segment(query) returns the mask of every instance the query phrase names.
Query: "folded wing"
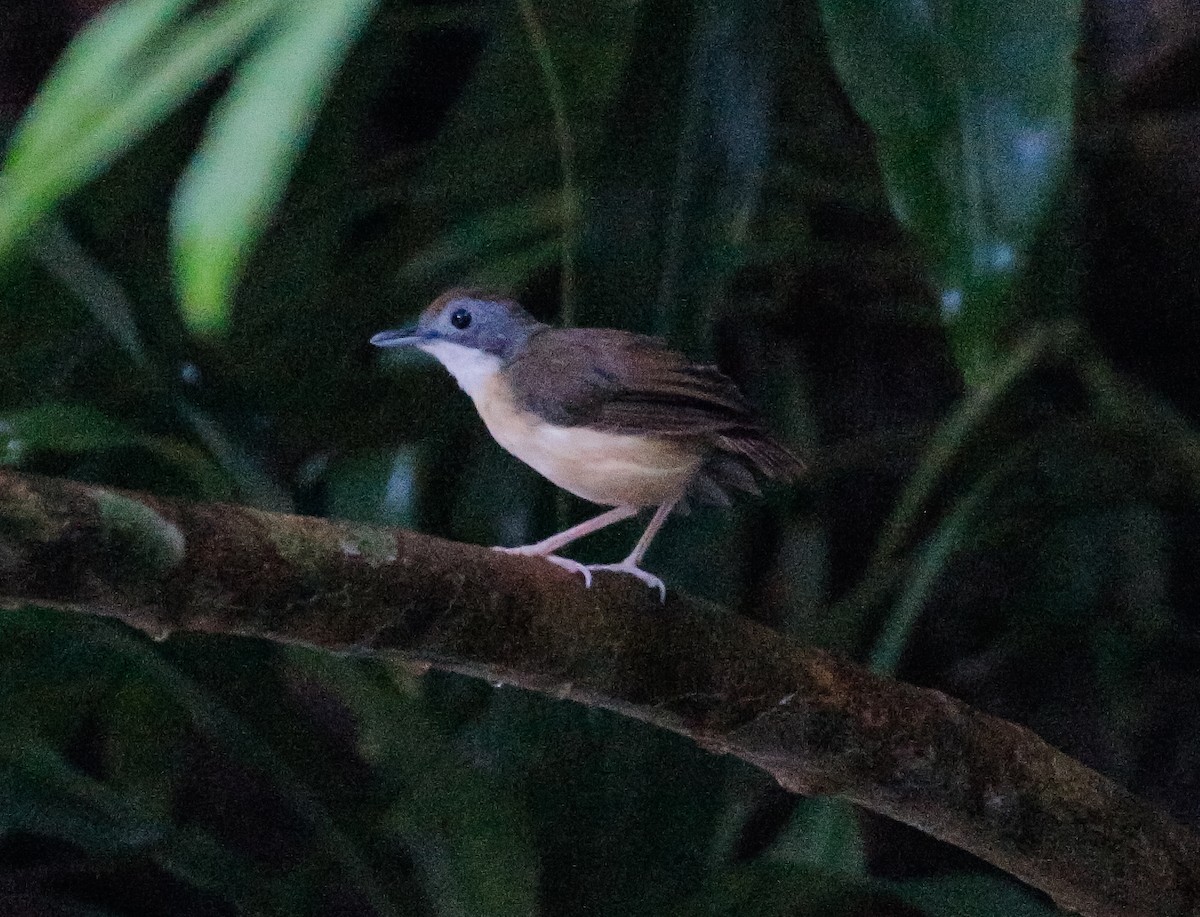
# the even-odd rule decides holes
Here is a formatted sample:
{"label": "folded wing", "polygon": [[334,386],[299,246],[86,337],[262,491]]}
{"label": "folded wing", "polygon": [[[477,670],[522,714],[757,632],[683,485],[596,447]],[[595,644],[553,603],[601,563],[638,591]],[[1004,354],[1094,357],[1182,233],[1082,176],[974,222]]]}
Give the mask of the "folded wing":
{"label": "folded wing", "polygon": [[656,435],[696,440],[712,451],[693,487],[696,497],[725,502],[724,492],[729,488],[757,492],[754,475],[791,481],[804,469],[802,463],[767,432],[754,411],[731,380],[712,365],[699,364],[665,345],[661,340],[612,329],[548,329],[531,338],[526,354],[505,368],[517,392],[526,393],[519,406],[557,425],[583,426],[615,433]]}

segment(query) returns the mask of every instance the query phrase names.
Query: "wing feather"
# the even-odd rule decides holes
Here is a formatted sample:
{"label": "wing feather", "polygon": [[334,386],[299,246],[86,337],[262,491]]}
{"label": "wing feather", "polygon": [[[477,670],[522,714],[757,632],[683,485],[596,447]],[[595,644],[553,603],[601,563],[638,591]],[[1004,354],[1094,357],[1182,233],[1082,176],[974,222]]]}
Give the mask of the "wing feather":
{"label": "wing feather", "polygon": [[526,352],[508,365],[506,372],[516,391],[523,392],[524,407],[557,424],[586,426],[620,432],[649,432],[673,435],[708,434],[731,424],[753,420],[753,412],[733,383],[713,366],[697,364],[655,338],[609,329],[549,329],[532,337]]}

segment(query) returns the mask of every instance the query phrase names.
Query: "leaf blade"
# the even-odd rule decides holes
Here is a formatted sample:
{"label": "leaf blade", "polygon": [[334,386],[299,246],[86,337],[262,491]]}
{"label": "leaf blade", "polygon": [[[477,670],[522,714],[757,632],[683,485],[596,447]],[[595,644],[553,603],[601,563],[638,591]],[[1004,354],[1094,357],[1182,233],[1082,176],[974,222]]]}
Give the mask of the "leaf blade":
{"label": "leaf blade", "polygon": [[240,66],[229,93],[222,99],[206,135],[179,184],[172,204],[171,221],[177,284],[186,322],[195,330],[205,332],[224,327],[233,293],[252,247],[284,193],[287,180],[313,128],[319,109],[339,66],[374,11],[379,0],[306,0],[283,8],[274,23],[278,30]]}
{"label": "leaf blade", "polygon": [[[181,23],[172,35],[164,35],[165,27],[174,24],[185,5],[178,0],[145,0],[126,4],[142,15],[102,19],[77,40],[85,49],[64,55],[64,63],[47,84],[47,95],[34,104],[13,137],[0,177],[0,262],[62,200],[92,180],[166,116],[193,95],[231,61],[260,26],[276,0],[232,0],[219,8]],[[96,93],[96,74],[89,71],[91,60],[99,60],[103,72],[120,73],[118,92]],[[99,51],[114,29],[116,50]]]}
{"label": "leaf blade", "polygon": [[959,366],[970,381],[981,381],[1001,357],[1003,333],[1013,317],[1008,297],[1027,262],[1036,232],[1049,209],[1070,157],[1074,100],[1074,57],[1079,27],[1079,4],[1032,0],[975,0],[933,8],[921,0],[820,0],[835,68],[855,107],[876,133],[877,149],[894,213],[923,246]]}

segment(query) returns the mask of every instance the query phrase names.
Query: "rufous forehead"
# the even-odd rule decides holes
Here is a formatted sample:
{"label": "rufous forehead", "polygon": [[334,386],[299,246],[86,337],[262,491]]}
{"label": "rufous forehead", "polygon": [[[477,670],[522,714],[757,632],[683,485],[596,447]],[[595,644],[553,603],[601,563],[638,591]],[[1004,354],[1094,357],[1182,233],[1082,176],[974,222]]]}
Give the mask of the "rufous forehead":
{"label": "rufous forehead", "polygon": [[446,291],[436,298],[421,314],[421,321],[431,320],[437,317],[452,302],[461,301],[465,304],[474,303],[508,303],[507,297],[486,291],[461,288],[457,288]]}

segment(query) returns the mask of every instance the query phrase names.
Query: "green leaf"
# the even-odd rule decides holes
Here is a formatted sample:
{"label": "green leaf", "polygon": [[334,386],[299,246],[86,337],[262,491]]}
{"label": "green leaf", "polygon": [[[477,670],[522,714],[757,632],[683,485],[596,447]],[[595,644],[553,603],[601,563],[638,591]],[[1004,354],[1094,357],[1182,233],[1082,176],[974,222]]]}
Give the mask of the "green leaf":
{"label": "green leaf", "polygon": [[[664,335],[691,351],[702,351],[711,345],[706,326],[714,301],[737,265],[741,231],[755,207],[769,150],[772,112],[764,78],[773,44],[767,36],[771,15],[768,4],[717,3],[712,0],[653,0],[643,5],[636,33],[631,39],[627,75],[613,106],[615,116],[592,164],[595,175],[585,249],[589,269],[582,280],[584,324],[609,324]],[[673,23],[665,34],[661,23]]]}
{"label": "green leaf", "polygon": [[878,152],[894,211],[924,247],[960,367],[971,382],[984,378],[1002,352],[1000,337],[1011,316],[1008,300],[1070,156],[1079,4],[1070,0],[975,0],[932,6],[919,0],[820,0],[834,64],[856,108],[876,133]]}
{"label": "green leaf", "polygon": [[[561,227],[560,200],[556,192],[546,191],[530,195],[528,199],[485,210],[464,219],[438,239],[415,254],[403,267],[404,277],[415,280],[449,273],[465,264],[469,265],[481,282],[493,281],[503,286],[506,280],[524,277],[553,260],[558,248],[555,238]],[[531,252],[538,253],[528,268],[509,272],[494,269],[496,264],[508,261],[504,256],[508,252],[518,259]]]}
{"label": "green leaf", "polygon": [[[229,850],[197,828],[171,824],[177,773],[191,725],[189,716],[165,691],[116,654],[97,650],[95,635],[115,629],[112,624],[27,607],[0,617],[0,695],[6,699],[0,718],[0,830],[20,830],[70,841],[91,854],[144,852],[173,875],[239,905],[245,913],[300,914],[297,895],[304,890],[296,869],[279,874]],[[76,743],[80,734],[101,737],[103,783],[77,771],[64,759],[62,750]]]}
{"label": "green leaf", "polygon": [[103,757],[105,776],[142,810],[166,821],[171,821],[175,782],[180,762],[180,749],[188,733],[190,723],[181,710],[153,684],[132,671],[126,673],[98,706],[97,717],[103,727],[104,744]]}
{"label": "green leaf", "polygon": [[10,157],[35,156],[72,141],[72,134],[115,100],[119,94],[130,90],[138,57],[170,27],[174,25],[195,0],[129,0],[123,3],[114,3],[92,21],[70,44],[32,102],[14,139]]}
{"label": "green leaf", "polygon": [[969,539],[971,528],[997,488],[1011,472],[1015,456],[1006,454],[1005,460],[992,466],[971,485],[940,522],[937,528],[916,551],[910,574],[889,613],[870,653],[869,664],[872,671],[891,676],[895,675],[929,595],[953,556]]}
{"label": "green leaf", "polygon": [[186,320],[195,330],[209,332],[225,328],[232,296],[251,250],[279,202],[298,157],[306,145],[322,103],[343,60],[373,13],[379,0],[300,0],[281,8],[262,45],[239,66],[232,87],[219,104],[206,135],[177,189],[171,212],[178,286]]}
{"label": "green leaf", "polygon": [[899,897],[921,908],[928,917],[1055,917],[1063,912],[1041,900],[1037,894],[1010,880],[991,876],[964,874],[952,876],[898,883],[892,885]]}
{"label": "green leaf", "polygon": [[[0,616],[0,695],[5,701],[0,707],[0,746],[20,741],[64,747],[77,732],[83,719],[91,715],[110,683],[119,676],[121,663],[93,650],[87,638],[97,628],[106,626],[93,621],[73,620],[60,612],[24,607]],[[35,515],[24,523],[35,527],[41,523]]]}
{"label": "green leaf", "polygon": [[[492,691],[485,710],[460,735],[470,749],[484,751],[495,772],[507,783],[521,787],[538,831],[538,847],[546,873],[540,901],[545,913],[575,913],[598,917],[661,917],[700,886],[710,874],[717,834],[726,809],[726,788],[732,773],[747,778],[747,765],[708,754],[693,743],[603,710],[589,709],[502,687]],[[432,679],[432,684],[453,687],[454,679]]]}
{"label": "green leaf", "polygon": [[239,913],[261,915],[293,915],[309,913],[314,893],[308,882],[305,870],[299,865],[285,871],[267,869],[252,859],[226,847],[211,835],[188,826],[177,826],[171,834],[155,846],[153,853],[155,863],[179,879],[234,904]]}
{"label": "green leaf", "polygon": [[417,471],[419,455],[415,449],[357,451],[334,463],[323,476],[327,484],[328,494],[325,514],[334,518],[377,525],[414,528],[417,518],[416,509],[418,489]]}
{"label": "green leaf", "polygon": [[13,413],[0,415],[0,465],[17,465],[30,451],[43,450],[70,453],[80,453],[133,445],[139,443],[139,435],[131,429],[108,417],[96,409],[84,405],[57,403],[49,403]]}
{"label": "green leaf", "polygon": [[858,813],[854,806],[846,801],[830,797],[815,797],[801,801],[787,830],[772,848],[771,859],[817,869],[826,874],[863,878],[867,875],[866,859]]}
{"label": "green leaf", "polygon": [[49,452],[77,455],[86,455],[114,450],[139,449],[183,474],[196,489],[196,496],[215,499],[229,497],[232,491],[229,478],[205,455],[195,447],[175,439],[146,435],[87,405],[57,402],[52,402],[0,416],[0,465],[21,465],[32,453]]}
{"label": "green leaf", "polygon": [[125,0],[100,17],[76,39],[15,132],[0,178],[0,261],[61,200],[98,175],[173,110],[190,98],[235,57],[276,6],[275,0],[230,0],[221,6],[180,21],[181,13],[191,4],[183,0]]}
{"label": "green leaf", "polygon": [[144,848],[161,840],[169,829],[168,825],[140,809],[132,799],[77,771],[56,750],[32,742],[16,741],[6,736],[0,755],[0,833],[17,830],[71,841],[87,849],[119,851]]}
{"label": "green leaf", "polygon": [[898,902],[880,884],[867,879],[830,874],[809,866],[764,862],[724,870],[708,881],[701,890],[672,913],[692,917],[741,917],[746,914],[760,917],[851,917],[855,915],[905,913],[896,909]]}
{"label": "green leaf", "polygon": [[[387,892],[382,876],[359,848],[357,841],[344,830],[325,803],[262,734],[254,729],[204,685],[192,678],[141,639],[115,628],[97,631],[93,649],[109,654],[137,667],[140,676],[160,690],[186,713],[195,727],[224,747],[236,760],[270,778],[299,816],[307,822],[317,847],[354,885],[372,909],[382,917],[398,917],[400,911]],[[171,646],[176,653],[186,652],[194,666],[203,641],[188,644],[177,639]],[[243,699],[248,692],[241,686]]]}

